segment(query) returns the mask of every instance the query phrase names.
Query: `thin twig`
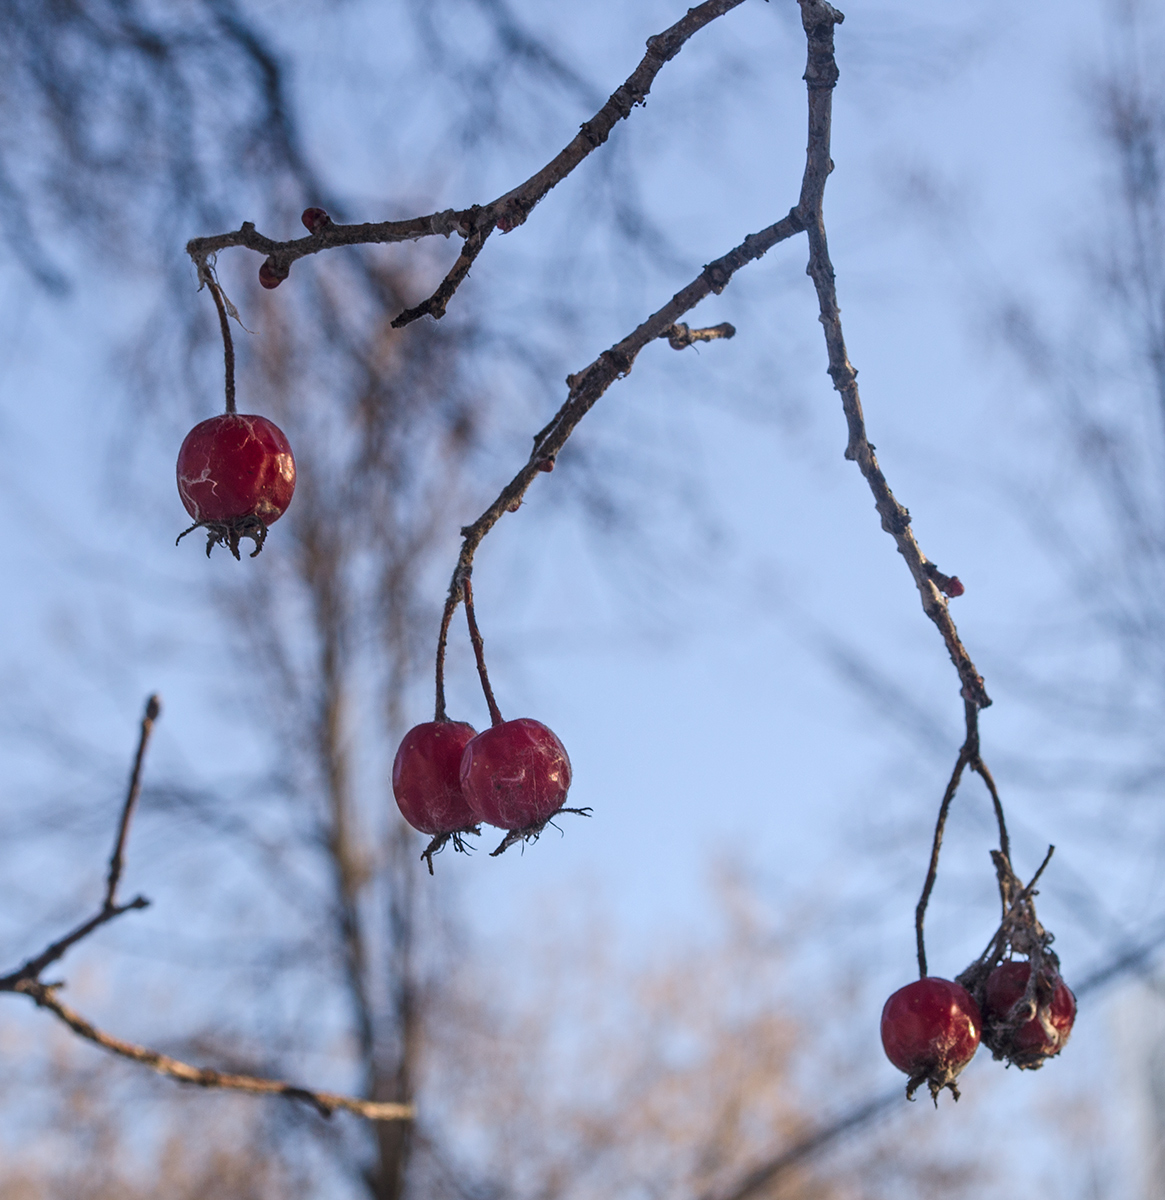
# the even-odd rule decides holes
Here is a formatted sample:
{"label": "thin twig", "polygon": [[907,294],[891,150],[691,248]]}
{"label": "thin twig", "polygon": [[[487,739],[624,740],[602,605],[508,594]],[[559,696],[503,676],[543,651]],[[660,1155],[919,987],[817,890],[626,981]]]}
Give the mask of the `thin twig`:
{"label": "thin twig", "polygon": [[489,679],[484,654],[484,643],[477,624],[473,601],[471,581],[467,575],[463,583],[463,596],[469,632],[475,655],[478,672],[491,717],[491,725],[496,726],[502,724],[503,719],[495,699]]}
{"label": "thin twig", "polygon": [[125,846],[130,825],[141,790],[141,777],[145,754],[154,725],[161,711],[160,698],[155,694],[148,698],[141,722],[139,739],[125,801],[122,810],[113,852],[110,860],[104,904],[105,910],[115,907],[117,890],[123,870]]}
{"label": "thin twig", "polygon": [[724,322],[714,326],[698,329],[691,329],[686,323],[679,323],[664,331],[659,337],[667,339],[673,349],[681,350],[697,342],[707,342],[719,339],[729,339],[735,336],[736,330],[732,324]]}
{"label": "thin twig", "polygon": [[524,182],[486,205],[394,221],[353,225],[328,224],[307,237],[281,243],[258,233],[252,222],[244,222],[238,231],[189,240],[186,251],[200,268],[216,252],[231,247],[247,247],[267,257],[281,279],[297,259],[341,246],[393,243],[458,232],[467,242],[453,269],[428,301],[402,314],[392,323],[397,327],[426,313],[439,318],[494,227],[507,232],[524,223],[534,207],[610,136],[611,130],[645,100],[659,71],[695,33],[714,20],[742,4],[744,0],[705,0],[665,31],[647,40],[647,51],[633,72],[558,155]]}
{"label": "thin twig", "polygon": [[23,980],[15,990],[28,996],[40,1007],[53,1013],[79,1036],[115,1055],[141,1064],[168,1078],[198,1086],[262,1095],[276,1095],[308,1103],[325,1117],[337,1110],[346,1110],[371,1121],[411,1120],[415,1112],[410,1104],[363,1100],[329,1092],[317,1091],[275,1080],[196,1067],[148,1048],[124,1041],[102,1031],[57,999],[54,988],[34,980]]}
{"label": "thin twig", "polygon": [[37,980],[46,968],[62,958],[70,948],[86,938],[99,928],[127,912],[148,907],[150,902],[144,897],[139,895],[125,905],[105,906],[96,914],[50,945],[38,955],[28,960],[17,970],[0,978],[0,992],[14,992],[23,981]]}
{"label": "thin twig", "polygon": [[493,223],[476,227],[466,240],[454,265],[433,294],[419,305],[404,311],[391,321],[391,328],[401,328],[427,314],[439,320],[444,315],[449,301],[465,278],[494,228]]}

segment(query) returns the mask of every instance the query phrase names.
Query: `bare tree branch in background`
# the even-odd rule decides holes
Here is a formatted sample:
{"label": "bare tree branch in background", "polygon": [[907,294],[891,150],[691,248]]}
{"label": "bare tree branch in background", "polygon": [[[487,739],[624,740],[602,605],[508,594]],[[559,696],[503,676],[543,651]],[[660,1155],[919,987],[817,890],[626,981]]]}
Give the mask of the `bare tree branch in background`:
{"label": "bare tree branch in background", "polygon": [[373,1120],[407,1121],[414,1115],[410,1105],[374,1103],[325,1092],[315,1091],[282,1082],[193,1067],[161,1053],[123,1041],[100,1030],[61,1002],[55,994],[64,986],[61,982],[45,984],[40,976],[72,948],[108,922],[129,911],[146,907],[149,902],[141,895],[123,906],[117,903],[117,886],[123,869],[129,828],[141,788],[141,776],[148,739],[161,708],[157,696],[151,696],[147,702],[127,793],[118,824],[104,901],[98,914],[46,948],[15,971],[0,978],[0,991],[28,996],[37,1006],[53,1013],[76,1034],[110,1052],[136,1062],[177,1081],[259,1095],[278,1095],[308,1103],[326,1117],[339,1108]]}

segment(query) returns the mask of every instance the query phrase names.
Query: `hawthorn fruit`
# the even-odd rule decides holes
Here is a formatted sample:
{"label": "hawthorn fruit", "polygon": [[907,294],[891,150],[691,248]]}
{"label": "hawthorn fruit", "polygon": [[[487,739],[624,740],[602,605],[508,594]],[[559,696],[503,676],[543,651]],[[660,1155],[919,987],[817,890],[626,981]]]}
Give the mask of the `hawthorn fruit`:
{"label": "hawthorn fruit", "polygon": [[479,734],[466,744],[460,766],[460,781],[465,800],[476,819],[509,831],[534,834],[563,806],[571,781],[571,767],[565,748],[555,734],[544,724],[529,718],[518,718],[495,725]]}
{"label": "hawthorn fruit", "polygon": [[477,735],[475,729],[465,722],[435,721],[417,725],[406,734],[399,747],[393,764],[392,779],[393,792],[398,806],[406,821],[418,831],[432,835],[459,833],[471,830],[478,822],[463,796],[460,778],[460,767],[465,746]]}
{"label": "hawthorn fruit", "polygon": [[1039,1069],[1048,1058],[1058,1055],[1070,1036],[1076,1013],[1076,999],[1053,965],[1045,962],[1027,1006],[1021,1005],[1031,973],[1031,965],[1029,961],[1014,960],[999,964],[987,978],[984,989],[984,1019],[983,1040],[997,1058],[1005,1058],[1021,1069]]}
{"label": "hawthorn fruit", "polygon": [[200,526],[208,531],[207,556],[216,543],[226,544],[237,560],[239,539],[248,536],[256,543],[251,558],[261,551],[268,527],[286,511],[294,493],[296,474],[294,456],[285,434],[265,417],[248,414],[224,413],[197,424],[185,437],[179,452],[176,471],[179,494],[186,509],[195,522],[178,540]]}
{"label": "hawthorn fruit", "polygon": [[957,983],[936,977],[925,977],[909,984],[892,994],[885,1003],[881,1020],[881,1037],[885,1053],[894,1066],[909,1076],[906,1094],[910,1100],[919,1086],[926,1082],[936,1105],[939,1092],[948,1087],[957,1101],[959,1094],[955,1079],[973,1057],[979,1045],[983,1021],[978,1006],[968,991]]}

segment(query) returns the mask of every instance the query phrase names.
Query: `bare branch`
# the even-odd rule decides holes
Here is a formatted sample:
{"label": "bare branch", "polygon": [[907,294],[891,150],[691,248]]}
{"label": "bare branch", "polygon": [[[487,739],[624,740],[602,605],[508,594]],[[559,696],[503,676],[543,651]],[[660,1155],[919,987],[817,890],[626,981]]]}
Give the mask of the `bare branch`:
{"label": "bare branch", "polygon": [[840,320],[833,267],[829,255],[823,212],[824,187],[833,165],[830,154],[832,92],[839,74],[834,54],[834,28],[845,18],[824,0],[799,0],[808,44],[807,82],[809,105],[809,144],[800,200],[796,212],[808,235],[810,254],[808,270],[816,288],[829,359],[828,371],[840,395],[849,430],[846,458],[856,461],[874,496],[884,531],[892,535],[912,574],[921,597],[924,611],[940,631],[960,678],[964,697],[981,709],[991,705],[982,678],[962,643],[948,609],[947,600],[927,571],[927,561],[912,534],[909,511],[896,500],[880,468],[866,432],[854,366],[849,362]]}
{"label": "bare branch", "polygon": [[524,223],[535,205],[608,138],[615,125],[629,116],[633,108],[644,103],[657,74],[701,28],[738,6],[744,0],[705,0],[665,31],[647,40],[647,51],[635,70],[555,158],[523,183],[484,206],[445,211],[399,221],[345,225],[329,223],[307,237],[280,243],[259,233],[252,222],[244,222],[238,231],[190,240],[185,250],[200,268],[209,256],[229,247],[245,247],[266,255],[275,278],[285,278],[294,260],[338,246],[393,243],[456,232],[467,240],[460,257],[436,292],[424,303],[399,315],[392,324],[398,328],[427,313],[439,319],[494,227],[506,233]]}
{"label": "bare branch", "polygon": [[340,1108],[373,1121],[411,1120],[413,1113],[411,1105],[363,1100],[326,1092],[319,1092],[283,1082],[195,1067],[150,1049],[105,1034],[57,999],[56,992],[63,984],[45,984],[39,979],[44,970],[91,933],[128,911],[147,907],[149,902],[140,895],[125,905],[116,905],[116,892],[124,867],[125,848],[132,819],[140,793],[143,764],[153,726],[162,710],[157,695],[151,695],[146,704],[126,798],[123,804],[109,869],[103,906],[99,912],[8,975],[0,977],[0,992],[26,995],[40,1007],[52,1012],[79,1036],[116,1055],[143,1064],[158,1073],[181,1082],[263,1095],[279,1095],[309,1103],[326,1117]]}
{"label": "bare branch", "polygon": [[[161,711],[159,696],[153,694],[148,698],[141,722],[139,741],[133,765],[128,789],[120,820],[114,848],[110,861],[104,905],[105,911],[115,907],[116,894],[123,870],[125,847],[129,829],[141,789],[141,777],[145,754],[154,725]],[[233,373],[228,366],[228,402],[233,408]],[[215,285],[214,293],[223,322],[223,327],[227,330],[226,317]]]}
{"label": "bare branch", "polygon": [[121,812],[114,846],[109,865],[106,889],[102,907],[94,916],[83,922],[11,973],[0,978],[0,992],[13,992],[26,982],[36,982],[47,967],[63,958],[69,949],[106,924],[127,912],[148,907],[149,901],[140,895],[124,905],[116,904],[116,893],[124,867],[124,854],[130,826],[140,792],[144,759],[154,724],[161,711],[158,695],[151,695],[147,701],[141,722],[139,739],[126,796]]}
{"label": "bare branch", "polygon": [[36,1005],[53,1013],[80,1037],[118,1056],[141,1064],[168,1078],[202,1087],[236,1091],[258,1095],[277,1095],[309,1104],[327,1118],[336,1110],[343,1110],[373,1121],[411,1120],[414,1114],[412,1105],[364,1100],[328,1092],[316,1091],[280,1081],[196,1067],[153,1050],[124,1041],[101,1031],[56,998],[56,988],[27,978],[13,989],[30,997]]}
{"label": "bare branch", "polygon": [[437,720],[444,716],[443,666],[448,628],[453,612],[464,597],[464,585],[471,575],[474,555],[480,543],[505,512],[517,511],[529,486],[539,473],[549,470],[574,429],[613,382],[629,373],[639,352],[654,340],[672,335],[677,319],[709,295],[722,292],[738,269],[764,255],[771,247],[797,234],[803,227],[794,211],[756,234],[750,234],[740,245],[703,268],[703,272],[627,336],[578,373],[567,377],[568,397],[551,422],[534,436],[534,447],[526,464],[475,522],[461,529],[463,542],[445,604],[438,643],[437,668]]}

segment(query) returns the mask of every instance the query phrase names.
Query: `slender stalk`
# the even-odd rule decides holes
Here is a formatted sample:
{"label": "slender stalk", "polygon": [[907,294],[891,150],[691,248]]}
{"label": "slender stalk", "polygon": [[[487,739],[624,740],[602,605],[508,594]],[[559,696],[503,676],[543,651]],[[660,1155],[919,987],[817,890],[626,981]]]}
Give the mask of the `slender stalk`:
{"label": "slender stalk", "polygon": [[442,722],[447,720],[444,674],[448,636],[451,621],[461,597],[460,582],[455,579],[449,590],[442,616],[437,644],[435,673],[436,683],[435,721]]}
{"label": "slender stalk", "polygon": [[924,934],[924,923],[926,910],[937,876],[938,862],[948,813],[968,761],[965,746],[961,751],[943,797],[936,824],[926,879],[916,910],[915,920],[917,953],[920,978],[925,978],[928,973]]}
{"label": "slender stalk", "polygon": [[235,356],[228,316],[221,288],[208,271],[206,281],[216,304],[224,346],[225,394],[225,411],[229,414],[236,413],[235,384]]}
{"label": "slender stalk", "polygon": [[477,625],[473,601],[471,582],[467,576],[462,583],[467,621],[476,659],[478,672],[491,717],[491,723],[495,726],[502,724],[503,720],[492,690],[485,661],[483,640]]}

